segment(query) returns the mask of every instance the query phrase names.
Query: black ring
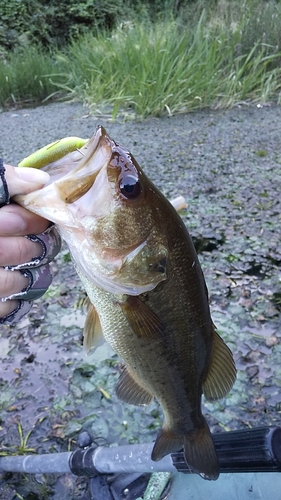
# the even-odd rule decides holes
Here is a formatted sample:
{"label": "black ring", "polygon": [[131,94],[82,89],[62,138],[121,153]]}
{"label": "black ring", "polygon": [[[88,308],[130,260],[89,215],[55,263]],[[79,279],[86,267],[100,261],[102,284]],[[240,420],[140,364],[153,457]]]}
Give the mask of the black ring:
{"label": "black ring", "polygon": [[[0,208],[10,203],[10,199],[8,187],[5,177],[5,172],[6,170],[3,163],[3,159],[1,157],[0,159],[0,179],[2,183],[3,189],[4,191],[3,196],[4,197],[0,196]],[[0,185],[0,190],[1,188],[1,183]]]}

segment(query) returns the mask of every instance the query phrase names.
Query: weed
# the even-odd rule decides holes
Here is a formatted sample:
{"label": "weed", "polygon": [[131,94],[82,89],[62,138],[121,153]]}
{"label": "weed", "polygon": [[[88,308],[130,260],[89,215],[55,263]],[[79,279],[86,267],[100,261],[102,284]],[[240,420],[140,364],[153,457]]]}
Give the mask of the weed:
{"label": "weed", "polygon": [[[28,453],[34,453],[36,452],[35,448],[30,447],[28,446],[28,442],[33,431],[35,426],[24,436],[22,426],[20,422],[17,423],[17,427],[19,438],[19,444],[17,445],[13,445],[6,449],[0,449],[0,456],[17,455],[24,455]],[[46,418],[44,417],[43,417],[37,421],[35,425],[42,423],[42,421]]]}
{"label": "weed", "polygon": [[257,156],[262,157],[264,157],[268,155],[268,152],[265,150],[260,150],[256,151]]}
{"label": "weed", "polygon": [[279,102],[281,94],[280,74],[281,46],[281,3],[271,0],[265,3],[261,0],[207,2],[203,11],[201,2],[185,8],[179,17],[175,17],[172,8],[152,21],[148,13],[142,10],[142,19],[135,13],[135,18],[122,23],[115,30],[89,32],[74,41],[62,51],[55,49],[45,53],[35,46],[12,53],[6,60],[0,60],[0,102],[3,106],[13,103],[36,101],[44,101],[55,98],[65,98],[85,101],[92,109],[109,109],[114,119],[120,111],[127,116],[170,115],[205,107],[224,108],[243,102],[265,102],[273,99]]}

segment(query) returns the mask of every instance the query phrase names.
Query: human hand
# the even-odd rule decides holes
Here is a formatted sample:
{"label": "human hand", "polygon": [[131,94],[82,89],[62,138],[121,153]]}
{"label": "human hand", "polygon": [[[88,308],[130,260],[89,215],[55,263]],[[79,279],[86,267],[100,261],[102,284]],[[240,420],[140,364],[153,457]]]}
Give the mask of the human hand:
{"label": "human hand", "polygon": [[[0,267],[0,305],[0,324],[11,324],[16,322],[29,311],[32,305],[32,301],[42,295],[51,283],[52,278],[48,264],[60,250],[60,238],[55,228],[50,226],[50,222],[13,203],[2,206],[0,210]],[[8,203],[8,193],[11,199],[15,194],[24,194],[40,188],[49,180],[48,174],[37,169],[29,168],[15,168],[10,165],[4,165],[5,171],[0,180],[0,203]]]}

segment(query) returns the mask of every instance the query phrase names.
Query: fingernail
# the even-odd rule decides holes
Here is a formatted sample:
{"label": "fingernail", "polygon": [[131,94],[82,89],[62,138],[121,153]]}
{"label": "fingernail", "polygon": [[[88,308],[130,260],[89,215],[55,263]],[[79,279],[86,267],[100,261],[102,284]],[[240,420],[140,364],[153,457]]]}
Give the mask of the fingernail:
{"label": "fingernail", "polygon": [[18,176],[21,180],[38,184],[46,184],[50,178],[49,174],[45,172],[38,169],[26,167],[18,167],[16,170]]}

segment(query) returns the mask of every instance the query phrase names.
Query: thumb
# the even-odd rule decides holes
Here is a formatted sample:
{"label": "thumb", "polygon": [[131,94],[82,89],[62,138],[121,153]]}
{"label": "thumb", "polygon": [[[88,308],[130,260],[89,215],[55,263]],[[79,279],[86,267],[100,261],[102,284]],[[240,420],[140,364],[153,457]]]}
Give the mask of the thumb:
{"label": "thumb", "polygon": [[18,167],[14,167],[10,165],[5,165],[6,173],[6,181],[8,186],[10,197],[12,197],[18,194],[26,194],[42,187],[47,183],[50,177],[47,173],[37,169],[33,168]]}

